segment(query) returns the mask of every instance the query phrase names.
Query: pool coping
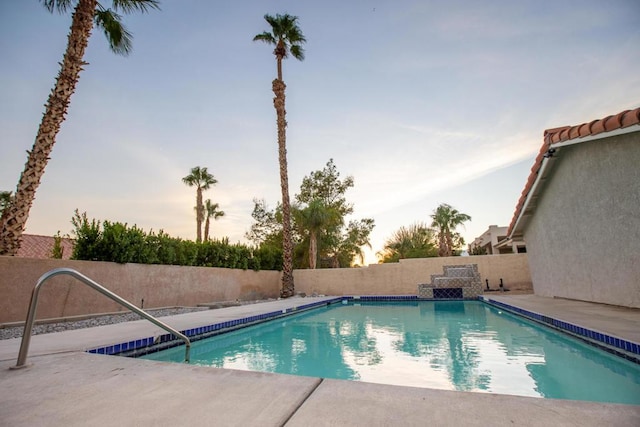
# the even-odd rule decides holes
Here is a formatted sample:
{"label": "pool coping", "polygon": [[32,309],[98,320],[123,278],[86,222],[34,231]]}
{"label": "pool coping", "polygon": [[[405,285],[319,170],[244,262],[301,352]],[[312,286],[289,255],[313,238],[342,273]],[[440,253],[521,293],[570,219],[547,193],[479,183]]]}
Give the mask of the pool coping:
{"label": "pool coping", "polygon": [[[26,369],[9,369],[15,362],[20,339],[0,340],[0,398],[5,404],[0,406],[0,418],[15,426],[29,426],[34,424],[79,426],[112,424],[131,425],[184,425],[214,419],[219,425],[294,426],[321,425],[507,425],[534,426],[552,425],[578,427],[609,425],[636,427],[640,423],[640,406],[519,396],[491,393],[463,392],[306,377],[211,368],[122,357],[108,357],[87,353],[86,349],[101,343],[152,334],[156,327],[144,320],[34,336]],[[593,329],[603,328],[610,336],[619,332],[621,337],[635,341],[640,334],[635,327],[640,318],[640,310],[620,312],[605,306],[596,306],[566,319]],[[270,312],[275,307],[285,308],[306,304],[311,297],[306,300],[292,298],[281,301],[172,316],[167,322],[179,329],[189,328],[203,319],[226,319]],[[502,302],[554,317],[567,303],[532,295],[496,296]],[[585,323],[575,322],[576,318],[585,319]],[[249,413],[240,423],[239,417]]]}
{"label": "pool coping", "polygon": [[591,345],[637,364],[640,364],[640,344],[632,341],[602,332],[598,330],[577,325],[560,319],[505,303],[486,296],[480,296],[479,299],[484,302],[507,311],[569,335],[579,339]]}

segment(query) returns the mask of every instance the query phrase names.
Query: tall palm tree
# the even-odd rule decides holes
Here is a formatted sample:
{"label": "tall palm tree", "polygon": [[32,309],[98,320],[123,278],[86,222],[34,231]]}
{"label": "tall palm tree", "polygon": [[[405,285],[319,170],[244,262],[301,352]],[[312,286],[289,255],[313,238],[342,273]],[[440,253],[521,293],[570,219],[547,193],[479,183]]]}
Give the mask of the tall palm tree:
{"label": "tall palm tree", "polygon": [[15,255],[21,244],[22,236],[37,189],[39,185],[62,123],[79,79],[79,75],[86,63],[83,58],[94,25],[103,30],[113,53],[127,55],[131,50],[132,36],[122,24],[119,12],[126,14],[137,11],[142,12],[159,8],[159,2],[155,0],[112,0],[112,9],[104,8],[97,0],[42,0],[43,5],[51,12],[57,10],[62,13],[69,10],[75,4],[67,46],[55,84],[45,106],[45,112],[38,130],[32,150],[28,152],[28,159],[21,175],[13,198],[9,207],[3,211],[0,221],[0,255]]}
{"label": "tall palm tree", "polygon": [[204,215],[205,219],[204,236],[204,241],[208,241],[209,239],[210,220],[212,217],[214,221],[225,215],[224,211],[219,210],[219,203],[214,203],[209,199],[207,199],[204,204]]}
{"label": "tall palm tree", "polygon": [[192,168],[190,174],[182,178],[182,181],[187,185],[191,187],[196,186],[196,203],[195,212],[196,210],[197,235],[196,242],[202,242],[202,224],[204,219],[205,213],[202,196],[202,192],[218,182],[213,175],[209,173],[206,167],[202,167],[197,166],[197,167]]}
{"label": "tall palm tree", "polygon": [[453,256],[454,242],[455,228],[472,219],[469,215],[459,212],[458,210],[447,204],[440,204],[431,216],[432,220],[433,220],[431,226],[436,228],[438,235],[438,239],[439,247],[438,256],[442,257]]}
{"label": "tall palm tree", "polygon": [[290,54],[301,62],[304,58],[304,51],[302,47],[306,40],[297,24],[298,17],[286,14],[273,16],[267,14],[263,17],[271,25],[272,32],[264,32],[255,36],[252,41],[262,41],[275,47],[273,52],[277,62],[277,78],[272,83],[272,89],[275,95],[274,101],[277,117],[279,160],[282,198],[283,228],[283,273],[281,294],[282,298],[293,296],[294,292],[293,267],[293,248],[291,232],[291,210],[289,197],[286,149],[285,91],[286,87],[282,78],[282,60],[287,58]]}

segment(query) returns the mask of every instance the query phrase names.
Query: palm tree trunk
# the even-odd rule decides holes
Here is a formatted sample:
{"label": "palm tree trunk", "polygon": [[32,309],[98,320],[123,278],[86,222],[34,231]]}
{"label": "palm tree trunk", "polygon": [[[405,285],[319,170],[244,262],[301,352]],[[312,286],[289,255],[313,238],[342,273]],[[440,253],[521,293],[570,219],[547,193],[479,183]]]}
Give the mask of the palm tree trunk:
{"label": "palm tree trunk", "polygon": [[10,205],[3,213],[0,223],[0,255],[15,255],[20,247],[23,233],[36,192],[44,172],[58,132],[67,112],[71,97],[74,92],[81,72],[86,64],[83,60],[84,54],[92,31],[94,14],[97,4],[97,0],[80,0],[77,5],[72,16],[72,22],[67,46],[55,85],[47,101],[44,114],[32,149],[28,154],[28,159],[20,178],[15,194]]}
{"label": "palm tree trunk", "polygon": [[197,226],[197,233],[196,242],[202,242],[202,233],[203,211],[202,188],[198,185],[197,192],[196,214]]}
{"label": "palm tree trunk", "polygon": [[294,295],[295,290],[294,286],[293,271],[293,249],[291,233],[291,213],[288,186],[287,157],[286,159],[286,129],[285,92],[286,86],[282,80],[275,79],[272,85],[275,96],[274,101],[274,106],[276,110],[277,116],[279,159],[282,199],[283,229],[283,273],[282,280],[281,297],[286,298]]}
{"label": "palm tree trunk", "polygon": [[210,218],[210,217],[208,215],[205,221],[204,232],[204,241],[208,241],[209,239]]}
{"label": "palm tree trunk", "polygon": [[438,256],[441,257],[446,257],[447,251],[446,239],[444,231],[440,231],[438,238],[439,242],[439,247]]}
{"label": "palm tree trunk", "polygon": [[317,237],[315,232],[311,230],[310,234],[310,238],[309,259],[309,265],[310,269],[316,269],[317,253]]}
{"label": "palm tree trunk", "polygon": [[446,255],[444,255],[449,257],[453,255],[453,242],[452,235],[451,231],[447,230],[446,237]]}

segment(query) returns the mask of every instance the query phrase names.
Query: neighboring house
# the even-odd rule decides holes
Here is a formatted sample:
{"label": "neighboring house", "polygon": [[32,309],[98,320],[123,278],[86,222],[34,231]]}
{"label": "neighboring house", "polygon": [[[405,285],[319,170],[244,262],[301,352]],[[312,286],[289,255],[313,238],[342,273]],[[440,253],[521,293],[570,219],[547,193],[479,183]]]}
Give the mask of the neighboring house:
{"label": "neighboring house", "polygon": [[[54,237],[37,235],[23,234],[21,246],[17,253],[17,257],[32,258],[52,258],[52,253],[54,246]],[[63,251],[62,255],[62,259],[70,259],[73,251],[73,240],[68,238],[61,238],[61,246]]]}
{"label": "neighboring house", "polygon": [[508,236],[511,240],[525,239],[535,295],[559,297],[640,308],[640,108],[583,124],[546,130],[544,134],[544,142],[533,166],[509,227]]}
{"label": "neighboring house", "polygon": [[526,253],[526,246],[524,241],[512,241],[507,239],[508,226],[504,226],[490,225],[487,231],[477,238],[468,246],[470,255],[474,250],[476,248],[483,248],[486,255],[493,255],[517,253]]}

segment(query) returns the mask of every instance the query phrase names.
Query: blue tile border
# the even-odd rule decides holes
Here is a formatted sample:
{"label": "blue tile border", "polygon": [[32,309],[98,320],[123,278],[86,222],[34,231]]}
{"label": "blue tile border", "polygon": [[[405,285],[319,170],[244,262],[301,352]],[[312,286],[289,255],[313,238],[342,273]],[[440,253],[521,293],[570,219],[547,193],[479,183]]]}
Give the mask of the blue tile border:
{"label": "blue tile border", "polygon": [[640,363],[640,344],[609,335],[577,325],[517,307],[497,301],[485,296],[480,296],[479,300],[502,309],[564,332],[581,339],[604,350],[622,357],[636,363]]}
{"label": "blue tile border", "polygon": [[[318,307],[338,303],[345,300],[350,301],[354,300],[365,301],[416,301],[421,300],[415,295],[394,295],[388,296],[365,295],[361,296],[342,296],[292,307],[285,309],[213,324],[187,329],[179,332],[190,338],[192,342],[269,320],[290,315]],[[166,333],[155,338],[150,337],[108,346],[100,347],[88,350],[89,353],[109,355],[120,355],[136,357],[140,355],[184,344],[174,335]]]}
{"label": "blue tile border", "polygon": [[418,295],[392,295],[388,296],[382,295],[361,295],[357,296],[345,296],[341,297],[342,300],[353,301],[407,301],[415,301],[419,300]]}
{"label": "blue tile border", "polygon": [[[280,317],[288,316],[296,313],[342,301],[344,297],[338,297],[330,299],[288,308],[284,310],[274,311],[257,315],[222,322],[179,331],[181,333],[190,338],[192,342],[212,336],[227,332]],[[88,353],[108,355],[122,355],[135,357],[140,355],[165,349],[183,344],[184,343],[172,334],[167,333],[156,337],[149,337],[127,342],[87,350]]]}
{"label": "blue tile border", "polygon": [[[281,317],[285,317],[300,312],[345,301],[355,302],[414,301],[451,301],[449,300],[420,298],[416,295],[354,295],[334,298],[256,315],[179,331],[194,341],[195,341]],[[640,344],[609,335],[537,313],[497,301],[485,296],[479,296],[478,300],[539,323],[562,331],[583,340],[604,350],[615,354],[636,363],[640,363]],[[136,356],[176,346],[184,343],[172,334],[164,334],[157,337],[147,337],[118,344],[91,349],[86,351],[93,354]]]}

